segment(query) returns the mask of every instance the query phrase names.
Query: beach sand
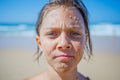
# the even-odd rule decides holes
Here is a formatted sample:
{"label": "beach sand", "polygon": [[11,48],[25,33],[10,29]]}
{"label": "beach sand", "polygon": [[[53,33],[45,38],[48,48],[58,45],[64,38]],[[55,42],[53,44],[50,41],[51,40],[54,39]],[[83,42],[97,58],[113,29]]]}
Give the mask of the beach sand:
{"label": "beach sand", "polygon": [[[38,63],[35,61],[34,60],[33,54],[35,53],[37,47],[36,46],[35,40],[34,37],[3,37],[1,38],[0,39],[0,80],[23,80],[28,77],[30,77],[39,73],[43,71],[47,68],[47,64],[45,60],[43,54],[41,57],[39,63]],[[79,63],[78,68],[79,71],[86,76],[88,76],[92,79],[90,80],[120,80],[120,37],[97,37],[93,36],[92,38],[93,46],[93,51],[94,57],[93,55],[92,60],[89,61],[82,59],[83,60]]]}

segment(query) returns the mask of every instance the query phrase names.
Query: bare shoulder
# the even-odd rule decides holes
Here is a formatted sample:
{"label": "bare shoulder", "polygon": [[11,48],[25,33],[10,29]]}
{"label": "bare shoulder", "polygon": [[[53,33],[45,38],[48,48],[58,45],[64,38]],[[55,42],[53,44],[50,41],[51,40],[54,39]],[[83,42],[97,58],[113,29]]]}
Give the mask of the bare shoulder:
{"label": "bare shoulder", "polygon": [[45,80],[45,72],[43,72],[39,74],[29,78],[23,79],[26,80]]}

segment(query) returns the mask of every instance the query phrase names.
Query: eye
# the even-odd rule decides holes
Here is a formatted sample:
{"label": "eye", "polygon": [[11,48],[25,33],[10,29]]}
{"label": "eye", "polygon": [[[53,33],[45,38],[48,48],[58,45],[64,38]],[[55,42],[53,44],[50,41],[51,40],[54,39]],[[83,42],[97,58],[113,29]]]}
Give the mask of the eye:
{"label": "eye", "polygon": [[79,32],[72,32],[70,33],[72,37],[80,38],[82,34]]}
{"label": "eye", "polygon": [[48,37],[53,38],[57,37],[59,33],[55,32],[49,32],[47,33]]}
{"label": "eye", "polygon": [[47,34],[53,36],[57,35],[55,32],[51,32],[49,33]]}

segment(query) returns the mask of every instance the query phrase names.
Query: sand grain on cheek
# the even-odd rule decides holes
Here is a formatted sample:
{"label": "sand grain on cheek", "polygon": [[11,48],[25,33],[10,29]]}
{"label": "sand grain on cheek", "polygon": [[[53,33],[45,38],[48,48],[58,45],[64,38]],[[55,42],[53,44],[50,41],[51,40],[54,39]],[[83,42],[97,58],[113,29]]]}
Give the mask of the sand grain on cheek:
{"label": "sand grain on cheek", "polygon": [[77,44],[76,49],[76,54],[75,55],[78,62],[82,57],[83,53],[83,47],[81,42],[77,42],[79,43],[75,43]]}
{"label": "sand grain on cheek", "polygon": [[77,54],[76,52],[76,56],[82,56],[83,52],[82,54],[82,49],[78,49]]}

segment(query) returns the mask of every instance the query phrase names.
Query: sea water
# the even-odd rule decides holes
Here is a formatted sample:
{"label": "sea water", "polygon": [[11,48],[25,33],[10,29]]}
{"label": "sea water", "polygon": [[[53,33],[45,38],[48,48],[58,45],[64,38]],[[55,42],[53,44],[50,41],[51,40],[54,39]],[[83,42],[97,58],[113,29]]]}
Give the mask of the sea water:
{"label": "sea water", "polygon": [[[17,36],[26,37],[32,37],[36,35],[35,29],[36,27],[36,25],[31,23],[8,23],[10,24],[6,23],[0,23],[0,37],[8,37],[12,36],[16,37],[14,36],[19,37]],[[89,26],[90,32],[92,36],[120,36],[120,24],[116,24],[106,23],[100,23],[98,24],[90,24]]]}
{"label": "sea water", "polygon": [[11,23],[7,24],[9,23],[3,23],[5,24],[0,24],[0,37],[6,37],[15,36],[13,37],[17,36],[16,37],[20,36],[23,37],[21,36],[25,37],[24,36],[28,37],[26,36],[30,37],[35,35],[35,25],[31,23]]}

